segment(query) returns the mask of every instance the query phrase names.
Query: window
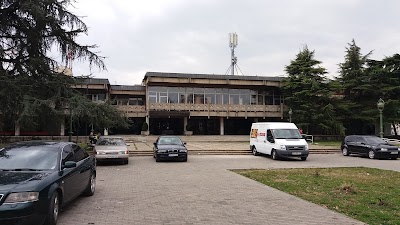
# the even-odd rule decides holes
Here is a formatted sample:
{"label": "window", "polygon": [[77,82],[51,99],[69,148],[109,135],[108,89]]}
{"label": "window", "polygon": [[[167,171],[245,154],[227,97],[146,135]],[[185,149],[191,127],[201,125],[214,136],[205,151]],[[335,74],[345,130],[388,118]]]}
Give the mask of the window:
{"label": "window", "polygon": [[178,103],[178,93],[168,93],[168,102],[171,103]]}
{"label": "window", "polygon": [[73,145],[72,147],[74,152],[75,158],[75,162],[78,162],[86,158],[88,155],[82,148],[76,145]]}
{"label": "window", "polygon": [[157,93],[159,94],[158,99],[159,101],[157,102],[162,103],[167,103],[168,97],[167,92],[159,92],[161,93]]}
{"label": "window", "polygon": [[63,148],[62,155],[62,164],[63,164],[68,161],[75,161],[71,145],[67,145]]}
{"label": "window", "polygon": [[156,103],[157,101],[157,92],[155,92],[151,91],[150,93],[149,91],[149,102],[152,103]]}

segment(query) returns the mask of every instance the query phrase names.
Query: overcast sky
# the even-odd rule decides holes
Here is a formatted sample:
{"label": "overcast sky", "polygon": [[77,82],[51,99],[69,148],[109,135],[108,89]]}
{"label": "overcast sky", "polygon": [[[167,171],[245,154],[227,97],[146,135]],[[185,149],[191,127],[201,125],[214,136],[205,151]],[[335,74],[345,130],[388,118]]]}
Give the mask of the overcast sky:
{"label": "overcast sky", "polygon": [[[165,72],[211,74],[225,74],[230,65],[230,49],[228,45],[228,34],[234,32],[238,34],[238,45],[235,51],[239,66],[244,75],[271,76],[285,76],[284,68],[306,44],[310,50],[315,50],[315,58],[323,62],[322,66],[326,68],[330,77],[337,76],[338,64],[344,61],[345,47],[354,38],[364,55],[373,49],[372,59],[380,59],[400,52],[400,1],[396,0],[379,1],[375,0],[287,0],[276,1],[258,0],[89,0],[78,0],[74,4],[75,8],[70,8],[76,15],[84,16],[83,20],[89,28],[88,36],[82,36],[77,40],[83,44],[97,44],[99,54],[106,57],[107,71],[91,70],[92,75],[97,78],[108,78],[111,84],[122,84],[129,85],[140,84],[146,72]],[[74,76],[90,74],[88,64],[74,62],[73,67]]]}

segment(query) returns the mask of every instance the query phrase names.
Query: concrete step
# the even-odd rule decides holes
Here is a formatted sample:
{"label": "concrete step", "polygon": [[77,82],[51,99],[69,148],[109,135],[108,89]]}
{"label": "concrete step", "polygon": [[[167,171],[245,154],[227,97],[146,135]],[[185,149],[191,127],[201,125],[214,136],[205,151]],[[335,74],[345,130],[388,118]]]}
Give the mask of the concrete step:
{"label": "concrete step", "polygon": [[[189,150],[189,155],[250,155],[253,153],[249,150],[242,150],[244,149],[238,150],[234,150],[231,149],[227,150]],[[342,152],[338,149],[310,149],[309,153],[312,154],[337,154]],[[130,150],[129,152],[131,156],[149,156],[153,155],[153,154],[152,150]]]}

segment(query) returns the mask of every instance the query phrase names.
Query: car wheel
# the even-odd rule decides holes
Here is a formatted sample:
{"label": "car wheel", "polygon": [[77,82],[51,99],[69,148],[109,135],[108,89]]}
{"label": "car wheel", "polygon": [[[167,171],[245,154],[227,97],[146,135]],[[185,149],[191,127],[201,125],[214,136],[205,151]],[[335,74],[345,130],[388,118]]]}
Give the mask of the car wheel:
{"label": "car wheel", "polygon": [[124,162],[124,164],[129,164],[129,159],[125,159]]}
{"label": "car wheel", "polygon": [[187,157],[186,157],[182,159],[182,162],[187,162]]}
{"label": "car wheel", "polygon": [[160,159],[156,154],[155,158],[156,162],[160,162]]}
{"label": "car wheel", "polygon": [[373,150],[370,150],[368,154],[368,156],[370,159],[374,159],[375,158],[375,154]]}
{"label": "car wheel", "polygon": [[272,150],[272,159],[274,160],[278,160],[279,158],[278,154],[277,154],[276,150]]}
{"label": "car wheel", "polygon": [[306,161],[307,157],[301,157],[302,162],[303,161]]}
{"label": "car wheel", "polygon": [[344,156],[348,156],[349,154],[349,152],[347,148],[345,146],[342,150],[343,157]]}
{"label": "car wheel", "polygon": [[252,146],[252,152],[254,156],[258,156],[259,154],[257,151],[256,147],[254,146]]}
{"label": "car wheel", "polygon": [[45,223],[43,224],[48,225],[56,225],[57,223],[59,212],[60,210],[59,195],[57,191],[54,191],[50,200],[49,208],[48,211]]}
{"label": "car wheel", "polygon": [[92,173],[89,181],[88,185],[85,190],[84,193],[85,196],[91,196],[95,193],[96,181],[96,177],[94,173]]}

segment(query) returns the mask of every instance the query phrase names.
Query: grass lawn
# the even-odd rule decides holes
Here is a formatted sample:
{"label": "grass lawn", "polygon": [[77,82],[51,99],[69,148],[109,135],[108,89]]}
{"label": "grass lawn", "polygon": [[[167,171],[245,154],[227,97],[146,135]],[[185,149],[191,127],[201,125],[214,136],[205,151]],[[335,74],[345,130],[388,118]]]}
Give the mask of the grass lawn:
{"label": "grass lawn", "polygon": [[369,168],[314,168],[310,169],[291,169],[257,170],[233,170],[237,173],[272,187],[309,201],[326,207],[330,209],[347,215],[350,217],[369,224],[382,224],[389,225],[400,224],[400,173],[398,172]]}

